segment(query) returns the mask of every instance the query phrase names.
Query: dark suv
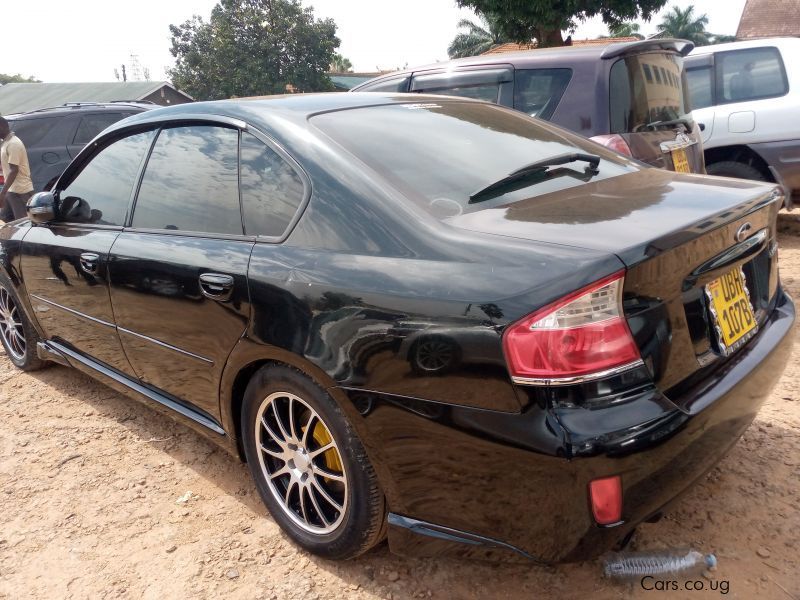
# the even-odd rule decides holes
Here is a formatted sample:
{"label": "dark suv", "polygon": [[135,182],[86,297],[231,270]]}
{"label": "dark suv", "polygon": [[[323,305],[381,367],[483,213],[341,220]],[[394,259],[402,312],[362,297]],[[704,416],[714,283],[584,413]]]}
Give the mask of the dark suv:
{"label": "dark suv", "polygon": [[112,102],[108,103],[70,103],[56,107],[41,109],[26,113],[7,115],[11,128],[26,146],[35,191],[41,191],[53,183],[82,148],[92,139],[104,129],[122,119],[154,107],[152,104],[139,102]]}
{"label": "dark suv", "polygon": [[384,75],[354,88],[353,92],[417,92],[476,98],[515,108],[532,116],[547,120],[589,137],[606,146],[655,166],[677,171],[705,173],[699,131],[692,118],[687,97],[683,59],[694,47],[690,42],[671,39],[656,39],[599,46],[565,47],[470,57]]}

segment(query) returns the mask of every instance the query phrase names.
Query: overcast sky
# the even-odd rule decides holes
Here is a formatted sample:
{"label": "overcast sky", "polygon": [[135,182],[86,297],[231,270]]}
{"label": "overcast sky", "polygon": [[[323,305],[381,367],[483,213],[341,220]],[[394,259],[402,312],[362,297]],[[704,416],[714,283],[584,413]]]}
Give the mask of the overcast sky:
{"label": "overcast sky", "polygon": [[[131,54],[138,55],[140,64],[150,70],[152,79],[162,79],[174,60],[169,51],[169,24],[181,23],[195,14],[208,18],[216,0],[139,0],[122,3],[106,0],[26,0],[21,1],[3,0],[2,30],[0,34],[0,72],[32,75],[47,82],[98,81],[114,81],[114,69],[125,63],[130,70]],[[458,19],[474,17],[470,11],[457,8],[454,0],[303,0],[304,5],[313,5],[316,16],[333,18],[338,26],[338,35],[342,42],[340,52],[351,60],[357,71],[386,70],[429,63],[448,59],[446,50],[456,31]],[[708,13],[709,18],[708,31],[719,34],[735,34],[745,0],[710,0],[696,3],[696,11]],[[598,18],[582,24],[574,35],[575,39],[592,38],[608,33],[605,26]],[[660,19],[658,14],[650,23],[642,23],[642,32],[646,35],[654,32]],[[679,0],[668,3],[667,8],[676,5],[684,7],[692,2]]]}

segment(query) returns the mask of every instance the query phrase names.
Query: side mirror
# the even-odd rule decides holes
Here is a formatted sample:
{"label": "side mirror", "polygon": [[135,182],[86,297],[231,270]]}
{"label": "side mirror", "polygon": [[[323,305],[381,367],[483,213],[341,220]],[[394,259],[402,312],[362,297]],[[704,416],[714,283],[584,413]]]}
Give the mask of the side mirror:
{"label": "side mirror", "polygon": [[45,223],[54,220],[56,215],[55,204],[55,199],[53,193],[49,192],[41,192],[34,195],[27,203],[27,217],[34,223]]}

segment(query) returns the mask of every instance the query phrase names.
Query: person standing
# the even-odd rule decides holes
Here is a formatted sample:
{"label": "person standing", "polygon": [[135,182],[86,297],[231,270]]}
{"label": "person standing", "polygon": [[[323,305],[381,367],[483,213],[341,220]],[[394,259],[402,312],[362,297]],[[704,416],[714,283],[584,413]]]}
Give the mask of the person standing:
{"label": "person standing", "polygon": [[26,149],[21,140],[11,131],[8,121],[0,116],[0,165],[5,181],[0,193],[0,219],[6,222],[26,216],[27,201],[32,197],[34,189],[30,175],[30,169]]}

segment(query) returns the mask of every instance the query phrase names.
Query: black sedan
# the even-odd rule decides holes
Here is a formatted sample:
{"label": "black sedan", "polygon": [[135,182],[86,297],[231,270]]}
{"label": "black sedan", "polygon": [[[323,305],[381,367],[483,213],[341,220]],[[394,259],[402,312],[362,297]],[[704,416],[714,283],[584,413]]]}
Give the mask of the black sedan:
{"label": "black sedan", "polygon": [[176,417],[248,462],[258,490],[275,519],[300,546],[331,559],[357,556],[388,536],[391,549],[406,554],[522,557],[544,563],[584,559],[615,545],[710,469],[747,428],[787,361],[795,308],[779,284],[775,227],[781,192],[766,184],[673,173],[644,167],[593,142],[506,108],[464,99],[413,95],[334,94],[192,104],[149,111],[115,124],[87,145],[52,189],[31,199],[27,218],[0,228],[0,335],[10,360],[26,371],[54,362],[75,367],[136,399]]}

